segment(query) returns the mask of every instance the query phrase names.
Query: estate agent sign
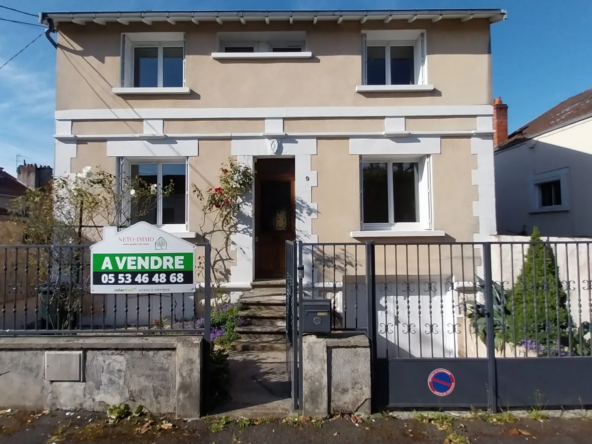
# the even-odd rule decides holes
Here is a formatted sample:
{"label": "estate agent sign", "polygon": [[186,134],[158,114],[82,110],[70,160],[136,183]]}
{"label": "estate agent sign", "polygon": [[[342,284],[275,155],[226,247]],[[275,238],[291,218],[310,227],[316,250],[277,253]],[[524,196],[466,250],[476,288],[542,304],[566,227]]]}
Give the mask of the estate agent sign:
{"label": "estate agent sign", "polygon": [[195,280],[196,270],[194,245],[155,227],[145,222],[139,222],[91,246],[91,293],[108,294],[118,293],[127,294],[150,293],[178,293],[195,291]]}

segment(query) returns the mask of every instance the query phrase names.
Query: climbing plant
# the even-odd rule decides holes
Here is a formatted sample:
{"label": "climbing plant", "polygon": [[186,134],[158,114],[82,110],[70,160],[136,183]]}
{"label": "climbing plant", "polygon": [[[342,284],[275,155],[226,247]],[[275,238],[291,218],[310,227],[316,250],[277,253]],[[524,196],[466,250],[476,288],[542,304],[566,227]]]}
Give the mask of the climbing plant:
{"label": "climbing plant", "polygon": [[[212,186],[202,189],[193,183],[191,188],[201,207],[202,217],[199,226],[199,234],[203,240],[212,246],[212,253],[211,264],[215,283],[219,284],[224,279],[228,277],[228,265],[231,260],[230,251],[230,238],[238,229],[238,218],[244,198],[252,189],[254,178],[254,174],[250,166],[237,163],[234,159],[230,158],[220,169],[218,180],[219,186]],[[216,236],[221,237],[221,242],[213,242]]]}

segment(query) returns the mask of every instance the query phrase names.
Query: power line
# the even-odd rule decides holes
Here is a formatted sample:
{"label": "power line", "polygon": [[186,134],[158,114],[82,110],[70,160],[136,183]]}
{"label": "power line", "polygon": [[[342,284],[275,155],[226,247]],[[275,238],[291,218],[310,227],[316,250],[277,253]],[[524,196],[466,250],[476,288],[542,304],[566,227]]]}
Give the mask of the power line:
{"label": "power line", "polygon": [[45,28],[45,26],[37,24],[31,23],[15,20],[8,19],[4,18],[0,18],[0,21],[4,21],[13,23],[18,24],[20,24],[32,26]]}
{"label": "power line", "polygon": [[0,65],[0,70],[2,69],[10,62],[23,52],[36,41],[45,33],[42,33],[39,35],[13,56],[9,59],[1,66]]}
{"label": "power line", "polygon": [[0,9],[1,8],[15,12],[30,16],[35,17],[37,17],[37,15],[23,11],[16,9],[0,5]]}

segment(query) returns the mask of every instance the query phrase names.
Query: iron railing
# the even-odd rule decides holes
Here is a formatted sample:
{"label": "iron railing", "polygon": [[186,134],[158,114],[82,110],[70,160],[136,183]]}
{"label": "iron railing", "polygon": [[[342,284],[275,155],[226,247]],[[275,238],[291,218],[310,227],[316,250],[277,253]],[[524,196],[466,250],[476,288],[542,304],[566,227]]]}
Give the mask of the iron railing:
{"label": "iron railing", "polygon": [[65,246],[45,245],[10,245],[0,246],[0,335],[93,334],[107,333],[128,334],[186,333],[203,334],[209,338],[210,330],[210,245],[198,244],[196,253],[199,257],[198,276],[202,277],[203,282],[195,293],[168,294],[90,294],[91,265],[89,245],[69,245]]}
{"label": "iron railing", "polygon": [[[592,262],[590,254],[590,242],[541,242],[362,244],[358,243],[302,244],[299,263],[303,268],[303,298],[330,298],[333,307],[332,330],[372,332],[370,325],[375,317],[377,335],[376,346],[378,358],[486,358],[492,352],[498,357],[561,357],[592,356],[590,341],[592,310]],[[374,304],[370,303],[369,296],[374,298]]]}

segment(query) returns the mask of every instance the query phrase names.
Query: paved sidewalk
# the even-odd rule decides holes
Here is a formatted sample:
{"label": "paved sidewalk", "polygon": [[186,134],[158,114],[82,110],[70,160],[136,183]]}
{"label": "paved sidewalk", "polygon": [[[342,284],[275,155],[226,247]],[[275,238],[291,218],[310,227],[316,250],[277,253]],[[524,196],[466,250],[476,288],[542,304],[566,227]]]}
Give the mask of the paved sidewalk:
{"label": "paved sidewalk", "polygon": [[243,351],[239,352],[231,352],[229,356],[229,369],[231,381],[231,386],[230,390],[232,398],[229,402],[217,409],[213,413],[237,417],[259,418],[268,417],[284,417],[289,415],[291,410],[291,397],[290,384],[286,370],[286,353],[270,351]]}
{"label": "paved sidewalk", "polygon": [[244,423],[217,418],[188,422],[154,418],[142,434],[142,427],[149,421],[146,417],[125,420],[116,425],[106,424],[104,414],[53,412],[36,415],[30,412],[12,412],[0,415],[0,444],[88,443],[97,444],[146,443],[187,444],[298,444],[311,443],[334,444],[413,444],[462,444],[471,443],[494,444],[536,443],[555,444],[583,444],[591,442],[592,430],[592,421],[585,419],[552,419],[543,423],[530,420],[509,424],[493,424],[480,420],[455,419],[447,431],[439,430],[441,423],[429,423],[416,419],[403,419],[375,417],[359,422],[357,418],[341,417],[321,422],[305,418],[267,422],[259,420]]}

